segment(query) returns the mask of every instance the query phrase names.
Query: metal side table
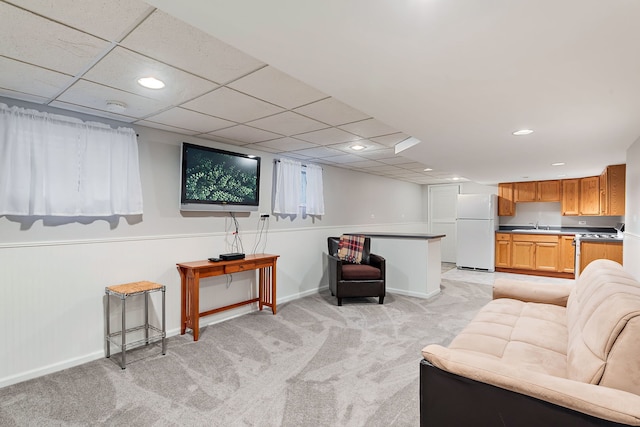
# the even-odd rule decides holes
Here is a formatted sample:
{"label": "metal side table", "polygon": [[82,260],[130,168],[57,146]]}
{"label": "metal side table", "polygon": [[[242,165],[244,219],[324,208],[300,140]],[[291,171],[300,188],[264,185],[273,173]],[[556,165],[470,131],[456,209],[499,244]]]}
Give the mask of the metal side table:
{"label": "metal side table", "polygon": [[[106,306],[106,357],[110,358],[111,353],[110,348],[111,344],[121,347],[121,368],[126,369],[126,350],[143,343],[147,344],[160,340],[162,341],[162,354],[166,355],[166,335],[165,312],[165,294],[166,286],[147,281],[136,282],[105,287],[105,292],[107,297]],[[144,294],[144,324],[126,329],[126,301],[127,297]],[[162,291],[161,329],[149,323],[149,312],[148,308],[149,300],[149,293]],[[110,296],[114,295],[121,299],[121,308],[122,324],[121,331],[111,332],[110,327]],[[128,343],[126,338],[127,334],[144,329],[144,338]]]}

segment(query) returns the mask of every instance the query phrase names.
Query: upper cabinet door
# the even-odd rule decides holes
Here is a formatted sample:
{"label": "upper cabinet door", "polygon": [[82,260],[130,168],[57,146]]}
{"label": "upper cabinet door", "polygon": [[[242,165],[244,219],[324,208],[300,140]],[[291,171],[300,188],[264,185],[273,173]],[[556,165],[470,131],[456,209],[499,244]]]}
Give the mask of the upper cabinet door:
{"label": "upper cabinet door", "polygon": [[580,179],[566,179],[562,181],[562,201],[561,205],[562,215],[569,216],[576,216],[580,214],[579,207],[580,183]]}
{"label": "upper cabinet door", "polygon": [[549,180],[547,181],[539,181],[537,184],[537,200],[541,202],[561,202],[561,184],[560,180]]}
{"label": "upper cabinet door", "polygon": [[600,215],[600,176],[593,176],[595,177],[581,178],[580,181],[580,190],[579,207],[580,215]]}
{"label": "upper cabinet door", "polygon": [[515,205],[513,191],[514,183],[500,183],[498,186],[498,216],[515,216]]}
{"label": "upper cabinet door", "polygon": [[530,182],[516,182],[514,187],[515,197],[515,202],[533,202],[537,201],[537,182],[534,181]]}

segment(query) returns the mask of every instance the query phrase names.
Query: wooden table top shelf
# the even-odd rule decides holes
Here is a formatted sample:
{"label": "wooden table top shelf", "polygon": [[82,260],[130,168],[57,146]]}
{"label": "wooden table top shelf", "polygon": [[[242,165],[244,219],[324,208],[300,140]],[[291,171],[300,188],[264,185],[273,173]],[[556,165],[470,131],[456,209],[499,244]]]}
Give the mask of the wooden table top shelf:
{"label": "wooden table top shelf", "polygon": [[[270,307],[274,316],[276,312],[276,263],[279,255],[267,254],[252,254],[238,260],[226,260],[216,261],[202,260],[178,263],[177,267],[181,278],[181,334],[185,334],[187,328],[191,328],[195,342],[199,339],[199,318],[219,312],[258,302],[260,311],[265,306]],[[257,270],[258,274],[258,298],[253,298],[236,303],[199,313],[199,279],[202,278],[253,270]]]}

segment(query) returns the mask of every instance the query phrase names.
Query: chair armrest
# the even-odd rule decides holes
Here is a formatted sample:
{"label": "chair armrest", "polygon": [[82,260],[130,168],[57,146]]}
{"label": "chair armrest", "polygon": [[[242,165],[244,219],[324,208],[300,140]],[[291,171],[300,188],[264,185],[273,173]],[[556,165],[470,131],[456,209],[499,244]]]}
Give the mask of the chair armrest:
{"label": "chair armrest", "polygon": [[510,280],[506,279],[495,279],[493,287],[493,299],[504,298],[516,299],[525,302],[544,303],[566,307],[568,297],[575,284],[558,284],[534,282]]}
{"label": "chair armrest", "polygon": [[369,264],[377,267],[378,268],[382,268],[383,265],[386,264],[386,259],[381,256],[376,254],[370,253],[369,256]]}
{"label": "chair armrest", "polygon": [[460,376],[515,392],[599,418],[630,425],[640,425],[640,396],[624,391],[593,384],[589,384],[526,370],[521,367],[503,363],[498,360],[464,351],[450,349],[437,345],[429,345],[422,350],[423,357],[435,367]]}

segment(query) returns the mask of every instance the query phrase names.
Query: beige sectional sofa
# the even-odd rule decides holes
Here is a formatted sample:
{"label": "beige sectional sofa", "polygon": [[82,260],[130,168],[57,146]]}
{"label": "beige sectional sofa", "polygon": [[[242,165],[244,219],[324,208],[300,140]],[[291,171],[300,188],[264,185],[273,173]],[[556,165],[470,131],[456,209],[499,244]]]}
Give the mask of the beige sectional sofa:
{"label": "beige sectional sofa", "polygon": [[494,285],[493,300],[483,307],[471,323],[448,346],[428,345],[422,351],[421,374],[421,425],[541,426],[640,425],[640,284],[613,261],[598,260],[589,264],[575,283],[564,285],[497,279]]}

